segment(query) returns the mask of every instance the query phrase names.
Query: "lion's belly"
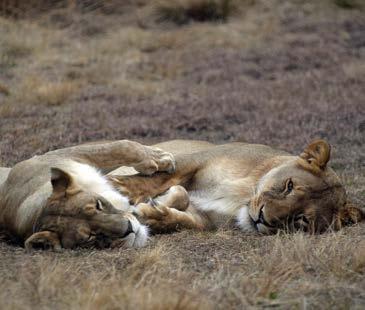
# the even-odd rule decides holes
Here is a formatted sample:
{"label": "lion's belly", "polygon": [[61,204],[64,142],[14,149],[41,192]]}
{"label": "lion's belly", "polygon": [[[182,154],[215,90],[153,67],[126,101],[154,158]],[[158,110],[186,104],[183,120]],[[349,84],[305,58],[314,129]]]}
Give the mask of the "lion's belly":
{"label": "lion's belly", "polygon": [[51,185],[49,181],[42,186],[35,192],[27,197],[22,203],[17,210],[16,214],[15,223],[15,229],[18,235],[23,237],[27,237],[32,231],[35,220],[38,216],[44,206],[47,199],[52,192]]}
{"label": "lion's belly", "polygon": [[219,195],[219,191],[190,191],[189,193],[191,205],[195,208],[207,218],[212,226],[217,227],[227,226],[231,226],[236,223],[238,214],[241,207],[243,207],[243,204],[233,197],[229,196],[225,196]]}

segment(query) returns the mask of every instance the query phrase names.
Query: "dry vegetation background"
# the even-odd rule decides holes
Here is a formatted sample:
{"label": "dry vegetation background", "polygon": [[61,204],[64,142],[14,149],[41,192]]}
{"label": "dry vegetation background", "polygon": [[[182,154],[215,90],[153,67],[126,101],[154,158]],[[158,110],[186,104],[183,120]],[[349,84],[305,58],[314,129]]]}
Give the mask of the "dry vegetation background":
{"label": "dry vegetation background", "polygon": [[[207,139],[214,142],[243,141],[269,144],[297,153],[312,138],[321,137],[329,140],[333,147],[332,166],[337,170],[353,199],[362,206],[365,194],[365,9],[363,0],[267,0],[180,0],[62,1],[48,0],[30,1],[0,0],[0,161],[3,166],[10,166],[19,161],[48,150],[92,140],[129,138],[148,143],[174,138]],[[100,309],[226,309],[230,308],[365,309],[365,226],[361,225],[316,237],[304,235],[246,236],[237,231],[221,231],[201,233],[183,232],[171,235],[154,236],[148,246],[142,250],[66,251],[60,254],[42,252],[26,255],[23,248],[0,242],[0,303],[2,309],[52,309],[75,308]]]}

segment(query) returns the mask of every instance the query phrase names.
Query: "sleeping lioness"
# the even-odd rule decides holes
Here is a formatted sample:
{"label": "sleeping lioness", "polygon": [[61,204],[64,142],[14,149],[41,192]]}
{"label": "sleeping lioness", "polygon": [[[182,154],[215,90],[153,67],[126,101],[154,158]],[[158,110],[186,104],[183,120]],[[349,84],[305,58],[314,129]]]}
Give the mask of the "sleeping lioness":
{"label": "sleeping lioness", "polygon": [[140,204],[137,213],[140,219],[155,231],[172,231],[178,228],[211,229],[222,224],[234,225],[247,232],[274,233],[282,229],[289,231],[301,230],[313,233],[321,233],[329,229],[337,230],[345,225],[365,220],[364,211],[347,200],[345,189],[336,174],[327,164],[330,158],[330,146],[326,141],[318,140],[310,143],[298,157],[267,146],[242,143],[234,143],[223,145],[214,145],[206,142],[177,140],[159,144],[155,146],[172,153],[175,157],[177,165],[175,173],[169,175],[161,173],[148,177],[137,175],[127,176],[125,168],[113,172],[115,184],[119,183],[119,190],[129,196],[131,200],[137,203],[165,192],[165,200],[173,196],[173,190],[167,190],[174,185],[181,185],[188,191],[190,202],[184,205],[176,205],[169,209],[159,196],[155,201],[155,206]]}
{"label": "sleeping lioness", "polygon": [[101,174],[122,166],[130,166],[142,173],[148,175],[158,171],[164,171],[173,172],[175,164],[172,155],[161,150],[134,142],[125,140],[113,142],[77,146],[50,152],[19,163],[12,168],[0,168],[0,229],[11,237],[25,242],[25,248],[30,249],[39,247],[59,250],[63,247],[70,248],[86,245],[94,245],[109,246],[115,243],[123,244],[128,247],[139,247],[145,245],[147,238],[147,230],[145,226],[140,224],[133,214],[134,206],[130,206],[128,199],[117,191],[107,177]]}

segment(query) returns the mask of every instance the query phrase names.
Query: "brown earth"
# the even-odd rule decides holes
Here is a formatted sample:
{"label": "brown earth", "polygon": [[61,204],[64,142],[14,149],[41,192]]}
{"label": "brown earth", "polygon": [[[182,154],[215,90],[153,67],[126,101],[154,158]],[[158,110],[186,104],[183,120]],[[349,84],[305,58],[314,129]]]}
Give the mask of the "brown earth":
{"label": "brown earth", "polygon": [[[92,0],[89,6],[63,7],[10,17],[0,17],[0,163],[8,167],[19,161],[55,148],[101,139],[133,139],[147,144],[174,138],[202,139],[220,143],[231,141],[244,141],[267,144],[297,153],[312,139],[320,137],[328,140],[333,145],[332,166],[340,175],[351,197],[364,206],[365,188],[365,12],[361,5],[346,9],[343,4],[357,1],[299,1],[235,1],[226,21],[197,22],[187,19],[183,24],[174,22],[175,15],[162,18],[158,12],[160,2],[143,0],[111,6]],[[1,241],[0,290],[1,309],[55,308],[122,309],[194,309],[263,308],[268,307],[289,308],[362,309],[365,305],[365,225],[360,225],[338,232],[315,236],[302,235],[246,236],[237,231],[187,232],[152,237],[150,244],[142,250],[66,251],[60,254],[43,252],[26,254],[22,248]]]}

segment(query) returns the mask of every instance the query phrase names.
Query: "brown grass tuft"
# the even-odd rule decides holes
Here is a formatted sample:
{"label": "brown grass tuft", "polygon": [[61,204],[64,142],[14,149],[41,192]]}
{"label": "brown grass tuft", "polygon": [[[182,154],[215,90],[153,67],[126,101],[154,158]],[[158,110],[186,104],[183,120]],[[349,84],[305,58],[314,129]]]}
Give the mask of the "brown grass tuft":
{"label": "brown grass tuft", "polygon": [[8,87],[4,85],[0,84],[0,94],[7,96],[11,95],[10,94],[10,91]]}
{"label": "brown grass tuft", "polygon": [[55,106],[67,103],[70,98],[82,87],[79,81],[75,80],[48,81],[39,77],[30,75],[24,78],[14,90],[14,95],[9,96],[5,102],[4,107],[19,104],[28,104],[32,105],[37,104]]}
{"label": "brown grass tuft", "polygon": [[27,80],[23,86],[25,91],[24,94],[31,104],[38,104],[36,103],[51,105],[59,105],[67,102],[68,99],[79,89],[79,85],[77,82],[69,81],[50,82],[40,81],[35,79],[31,81]]}

